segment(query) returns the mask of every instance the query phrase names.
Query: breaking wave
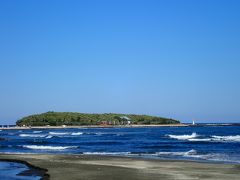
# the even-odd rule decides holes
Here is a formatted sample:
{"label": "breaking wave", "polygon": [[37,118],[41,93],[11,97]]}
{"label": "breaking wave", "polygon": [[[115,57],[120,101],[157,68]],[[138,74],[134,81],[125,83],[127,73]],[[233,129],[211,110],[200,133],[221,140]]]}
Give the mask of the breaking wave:
{"label": "breaking wave", "polygon": [[240,142],[240,135],[236,135],[234,136],[212,136],[212,139],[216,141],[233,141]]}
{"label": "breaking wave", "polygon": [[203,142],[240,142],[240,135],[230,136],[218,136],[214,135],[208,138],[194,138],[188,139],[188,141]]}
{"label": "breaking wave", "polygon": [[33,133],[41,133],[43,131],[33,131]]}
{"label": "breaking wave", "polygon": [[185,152],[157,152],[153,154],[144,153],[140,153],[122,152],[83,152],[84,155],[111,155],[115,156],[122,155],[135,157],[133,156],[140,156],[138,155],[145,157],[143,156],[150,157],[148,156],[166,157],[171,157],[187,158],[212,161],[221,162],[232,162],[239,163],[240,161],[237,159],[232,158],[225,154],[215,153],[201,154],[196,151],[196,150],[193,149]]}
{"label": "breaking wave", "polygon": [[158,152],[154,155],[165,155],[180,156],[186,156],[193,155],[197,154],[197,151],[193,149],[192,150],[185,152]]}
{"label": "breaking wave", "polygon": [[70,134],[74,136],[82,135],[84,133],[82,132],[74,132]]}
{"label": "breaking wave", "polygon": [[45,138],[48,139],[49,139],[53,137],[54,136],[49,135]]}
{"label": "breaking wave", "polygon": [[193,133],[190,135],[167,135],[171,138],[181,140],[186,140],[198,137],[200,135],[195,134],[197,133]]}
{"label": "breaking wave", "polygon": [[23,145],[24,148],[32,149],[39,150],[63,150],[68,149],[77,148],[77,146],[44,146],[30,145]]}
{"label": "breaking wave", "polygon": [[37,137],[42,138],[46,136],[47,135],[37,134],[21,134],[18,136],[23,137],[32,137],[39,138]]}
{"label": "breaking wave", "polygon": [[[166,157],[173,156],[177,157],[176,156],[184,158],[192,158],[202,160],[214,161],[221,162],[232,162],[239,163],[240,161],[237,159],[233,159],[235,158],[230,157],[226,154],[215,153],[201,154],[196,151],[197,150],[192,149],[192,150],[185,152],[158,152],[154,154],[151,155],[155,156]],[[142,155],[144,155],[143,153]]]}
{"label": "breaking wave", "polygon": [[185,140],[195,142],[240,142],[240,135],[221,136],[214,135],[206,137],[206,135],[204,139],[204,136],[201,136],[201,138],[199,138],[199,135],[195,133],[190,134],[192,135],[166,135],[169,137],[175,139],[181,140]]}
{"label": "breaking wave", "polygon": [[213,140],[210,138],[204,138],[206,139],[202,138],[204,139],[196,138],[191,138],[193,139],[188,139],[188,141],[199,142],[208,142]]}
{"label": "breaking wave", "polygon": [[49,132],[49,134],[54,135],[66,135],[70,133],[60,132]]}
{"label": "breaking wave", "polygon": [[83,152],[84,155],[129,155],[132,153],[130,152]]}

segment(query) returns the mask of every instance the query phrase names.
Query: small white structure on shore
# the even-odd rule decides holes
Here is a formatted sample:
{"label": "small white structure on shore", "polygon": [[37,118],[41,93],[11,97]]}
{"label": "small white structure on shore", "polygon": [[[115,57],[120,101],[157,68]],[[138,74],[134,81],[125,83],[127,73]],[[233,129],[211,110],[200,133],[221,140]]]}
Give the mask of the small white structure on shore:
{"label": "small white structure on shore", "polygon": [[193,119],[192,124],[193,125],[195,125],[195,121]]}
{"label": "small white structure on shore", "polygon": [[[121,118],[121,119],[127,122],[127,125],[131,125],[131,119],[130,118],[126,116],[123,116],[119,118]],[[124,123],[123,122],[123,124],[124,124]]]}

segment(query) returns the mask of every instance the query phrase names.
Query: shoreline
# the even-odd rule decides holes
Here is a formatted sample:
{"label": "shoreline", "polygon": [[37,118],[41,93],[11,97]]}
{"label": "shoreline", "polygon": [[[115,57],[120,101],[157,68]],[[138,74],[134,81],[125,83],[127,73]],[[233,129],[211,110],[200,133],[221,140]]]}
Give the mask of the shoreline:
{"label": "shoreline", "polygon": [[164,179],[168,180],[173,179],[202,179],[213,180],[215,179],[224,180],[228,178],[234,180],[239,179],[240,173],[240,165],[217,163],[209,163],[192,161],[178,160],[141,159],[143,158],[110,156],[94,155],[75,155],[71,154],[65,155],[43,154],[0,154],[0,160],[6,160],[24,163],[31,167],[38,168],[45,171],[46,176],[52,180],[75,179],[91,180],[100,179],[98,180],[113,179],[119,180],[126,179],[133,180],[137,179],[142,180],[151,180]]}
{"label": "shoreline", "polygon": [[153,127],[187,127],[192,125],[184,124],[162,124],[160,125],[114,125],[116,126],[110,125],[104,126],[100,125],[96,125],[80,126],[37,126],[27,127],[29,126],[23,127],[18,126],[14,127],[0,127],[0,130],[17,130],[34,129],[63,129],[80,128],[78,129],[85,128],[127,128],[136,128]]}
{"label": "shoreline", "polygon": [[211,126],[240,126],[240,124],[238,123],[221,123],[219,124],[194,124],[196,125],[188,124],[169,124],[151,125],[107,125],[105,126],[101,125],[97,125],[71,126],[64,126],[66,125],[60,126],[33,126],[29,127],[29,126],[24,127],[20,126],[8,127],[0,127],[0,130],[16,130],[35,129],[69,129],[74,128],[78,129],[85,128],[137,128],[156,127],[192,127]]}
{"label": "shoreline", "polygon": [[[49,174],[47,172],[48,170],[34,165],[29,163],[30,162],[24,161],[26,160],[10,159],[0,158],[0,162],[11,162],[23,164],[27,166],[28,168],[28,169],[23,171],[16,175],[19,176],[32,176],[32,175],[41,177],[41,179],[39,180],[49,180],[50,178]],[[1,153],[0,155],[1,157]]]}

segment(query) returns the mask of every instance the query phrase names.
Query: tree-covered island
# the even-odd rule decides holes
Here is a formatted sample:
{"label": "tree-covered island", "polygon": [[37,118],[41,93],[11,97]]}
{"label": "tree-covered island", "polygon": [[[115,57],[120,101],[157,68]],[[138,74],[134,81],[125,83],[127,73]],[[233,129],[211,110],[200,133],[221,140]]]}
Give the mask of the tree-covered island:
{"label": "tree-covered island", "polygon": [[172,124],[179,124],[180,122],[176,120],[172,119],[159,117],[155,116],[142,115],[128,114],[115,114],[113,113],[97,114],[75,113],[71,112],[49,112],[44,113],[40,114],[32,115],[22,118],[15,123],[19,126],[60,126],[64,125],[71,126],[94,125],[102,125],[100,124],[109,125],[125,125],[129,124],[144,125],[149,125]]}

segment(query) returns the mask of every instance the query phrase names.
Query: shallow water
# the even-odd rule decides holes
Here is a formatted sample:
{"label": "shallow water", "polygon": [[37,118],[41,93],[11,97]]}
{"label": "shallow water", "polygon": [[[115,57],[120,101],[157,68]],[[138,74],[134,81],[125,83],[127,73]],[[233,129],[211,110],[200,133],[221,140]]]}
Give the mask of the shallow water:
{"label": "shallow water", "polygon": [[186,159],[202,161],[209,161],[231,163],[235,163],[240,164],[240,126],[196,126],[192,127],[174,127],[120,128],[90,128],[68,129],[53,129],[21,130],[6,130],[0,131],[0,153],[38,153],[81,154],[119,155],[124,156],[133,156],[153,158],[176,159]]}
{"label": "shallow water", "polygon": [[41,178],[37,176],[18,176],[18,174],[26,170],[28,170],[28,167],[26,165],[19,163],[12,162],[8,162],[0,161],[0,179],[3,180],[38,180]]}

